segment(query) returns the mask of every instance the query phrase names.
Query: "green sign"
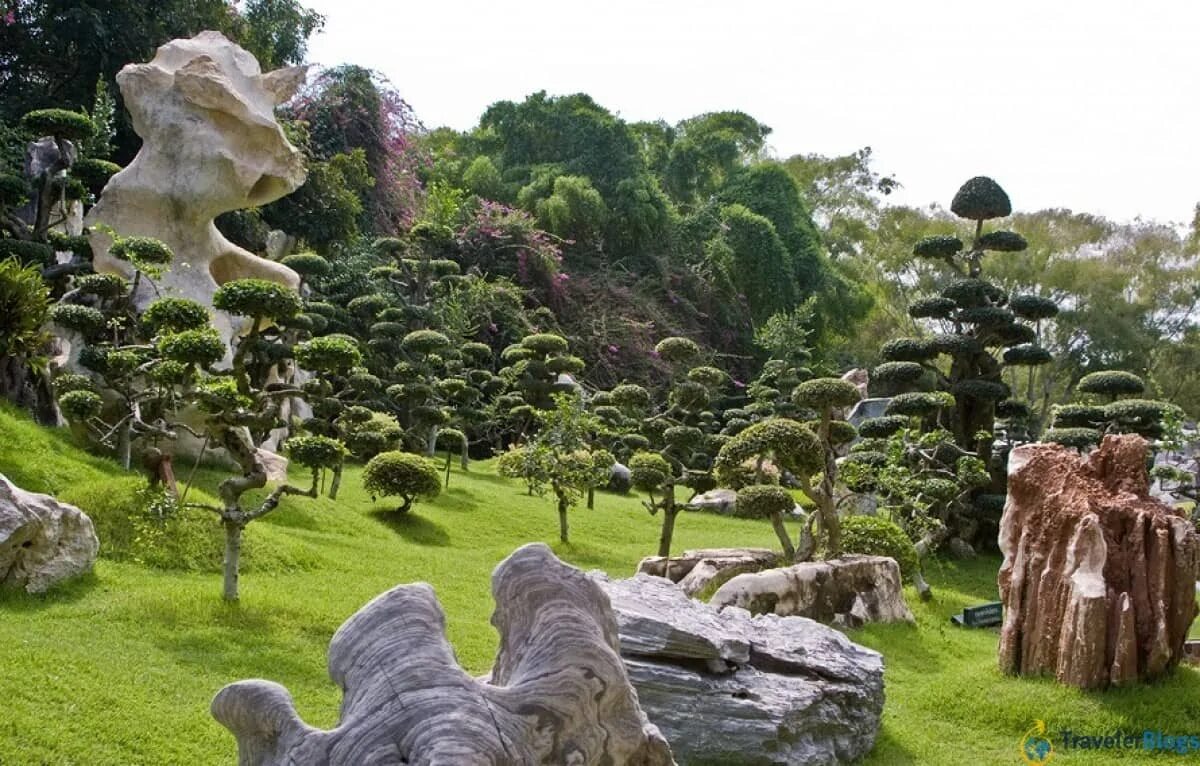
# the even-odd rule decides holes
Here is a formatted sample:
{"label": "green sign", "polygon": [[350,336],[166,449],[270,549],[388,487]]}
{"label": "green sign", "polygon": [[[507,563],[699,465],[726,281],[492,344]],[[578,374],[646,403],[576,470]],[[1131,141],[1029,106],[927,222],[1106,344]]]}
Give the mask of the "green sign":
{"label": "green sign", "polygon": [[952,615],[951,620],[957,624],[966,627],[989,627],[1001,625],[1002,619],[1002,602],[991,602],[986,604],[964,608],[961,615]]}

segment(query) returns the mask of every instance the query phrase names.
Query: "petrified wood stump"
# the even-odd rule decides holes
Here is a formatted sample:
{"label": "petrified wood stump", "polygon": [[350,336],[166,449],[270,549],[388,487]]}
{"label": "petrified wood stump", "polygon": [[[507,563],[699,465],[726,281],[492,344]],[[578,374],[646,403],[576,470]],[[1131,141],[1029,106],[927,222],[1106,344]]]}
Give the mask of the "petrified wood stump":
{"label": "petrified wood stump", "polygon": [[373,599],[336,632],[329,650],[329,675],[345,692],[338,726],[326,732],[300,721],[286,688],[265,680],[242,681],[223,688],[212,701],[212,714],[237,737],[240,766],[392,766],[407,765],[502,766],[532,764],[663,766],[674,764],[669,745],[641,710],[618,652],[618,629],[606,594],[581,572],[560,562],[544,544],[531,544],[517,550],[496,568],[491,582],[496,608],[491,621],[502,637],[498,657],[489,679],[474,679],[461,669],[445,636],[445,617],[431,587],[423,583],[399,586]]}
{"label": "petrified wood stump", "polygon": [[1005,610],[999,649],[1000,669],[1013,674],[1053,673],[1060,682],[1086,689],[1152,678],[1168,673],[1181,659],[1188,630],[1196,614],[1195,587],[1200,538],[1183,514],[1149,495],[1146,441],[1135,435],[1107,436],[1098,450],[1085,457],[1058,445],[1038,444],[1015,448],[1010,458],[1007,502],[1001,522],[999,542],[1004,558],[998,581]]}

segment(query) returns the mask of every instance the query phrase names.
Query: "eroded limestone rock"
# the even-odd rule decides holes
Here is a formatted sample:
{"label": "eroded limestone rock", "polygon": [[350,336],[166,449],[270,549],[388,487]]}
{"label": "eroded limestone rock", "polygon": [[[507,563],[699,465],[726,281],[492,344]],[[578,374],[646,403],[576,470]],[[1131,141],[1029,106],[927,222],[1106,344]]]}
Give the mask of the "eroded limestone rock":
{"label": "eroded limestone rock", "polygon": [[669,579],[678,584],[685,594],[693,596],[701,591],[717,577],[729,577],[746,572],[756,572],[774,566],[778,561],[780,554],[770,549],[754,548],[711,548],[684,551],[681,555],[670,557],[670,567],[666,558],[657,556],[644,558],[638,565],[638,572]]}
{"label": "eroded limestone rock", "polygon": [[1181,512],[1150,496],[1146,465],[1147,443],[1136,435],[1106,436],[1098,450],[1085,457],[1059,445],[1038,444],[1016,447],[1010,455],[1008,497],[1001,523],[999,543],[1005,559],[998,580],[1005,613],[999,645],[1000,668],[1014,674],[1052,673],[1062,683],[1088,689],[1158,677],[1170,671],[1182,659],[1187,632],[1196,614],[1195,589],[1200,537]]}
{"label": "eroded limestone rock", "polygon": [[734,766],[789,764],[834,764],[856,762],[870,751],[877,735],[884,701],[883,662],[880,654],[855,644],[838,631],[802,617],[753,616],[734,606],[720,611],[692,599],[664,579],[642,574],[627,580],[610,581],[601,573],[593,572],[611,600],[619,628],[621,652],[643,709],[667,738],[680,763]]}
{"label": "eroded limestone rock", "polygon": [[[116,78],[134,127],[144,144],[132,162],[109,180],[99,200],[87,216],[96,270],[132,276],[131,264],[108,256],[112,238],[96,227],[106,225],[122,236],[151,236],[168,244],[176,259],[158,284],[163,293],[190,298],[209,306],[216,287],[237,278],[262,278],[298,289],[299,275],[281,264],[260,258],[226,240],[212,222],[222,213],[265,204],[294,191],[306,178],[302,154],[289,143],[274,115],[274,108],[295,93],[305,79],[305,67],[292,67],[263,74],[254,56],[216,32],[203,32],[190,39],[177,39],[160,47],[151,63],[126,65]],[[218,311],[213,323],[228,340],[236,329],[232,318]],[[137,300],[145,304],[157,294],[144,284]]]}
{"label": "eroded limestone rock", "polygon": [[445,617],[430,585],[400,585],[372,600],[337,630],[329,650],[330,677],[345,691],[339,724],[327,732],[310,727],[299,718],[284,686],[256,679],[226,686],[214,698],[211,713],[237,737],[241,766],[428,766],[450,764],[465,766],[541,764],[664,766],[674,763],[668,743],[642,711],[619,656],[617,625],[604,592],[587,575],[559,561],[544,544],[529,544],[517,550],[496,568],[491,581],[496,607],[491,620],[501,637],[499,653],[489,680],[475,680],[461,669],[445,636]]}
{"label": "eroded limestone rock", "polygon": [[737,606],[756,614],[797,615],[832,624],[856,627],[869,622],[915,621],[903,597],[899,566],[892,558],[848,554],[836,559],[804,563],[734,577],[719,588],[709,603],[715,607]]}
{"label": "eroded limestone rock", "polygon": [[48,495],[24,491],[0,474],[0,585],[25,589],[29,593],[43,592],[58,582],[91,571],[99,549],[99,543],[91,519],[76,507],[63,503]]}

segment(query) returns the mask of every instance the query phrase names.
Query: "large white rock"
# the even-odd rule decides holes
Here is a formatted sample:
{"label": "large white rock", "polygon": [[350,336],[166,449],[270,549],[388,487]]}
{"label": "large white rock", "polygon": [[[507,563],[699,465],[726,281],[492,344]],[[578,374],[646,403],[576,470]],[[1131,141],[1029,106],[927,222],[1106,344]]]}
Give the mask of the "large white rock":
{"label": "large white rock", "polygon": [[0,474],[0,585],[25,589],[29,593],[43,592],[59,581],[91,571],[99,548],[99,542],[90,519],[79,508],[60,502],[51,496],[26,491],[16,486]]}
{"label": "large white rock", "polygon": [[802,563],[787,567],[737,575],[722,585],[709,601],[716,608],[731,606],[743,608],[757,614],[765,613],[783,616],[799,615],[824,622],[853,627],[872,622],[915,621],[903,597],[900,569],[895,560],[887,557],[848,554],[836,559]]}
{"label": "large white rock", "polygon": [[878,653],[856,644],[836,630],[804,617],[753,616],[735,606],[720,611],[690,598],[665,579],[644,574],[625,580],[611,581],[600,572],[592,574],[607,593],[616,616],[622,657],[643,709],[666,738],[680,763],[734,766],[793,764],[833,764],[857,762],[871,750],[879,729],[884,700],[883,657]]}
{"label": "large white rock", "polygon": [[[306,178],[302,154],[290,144],[274,116],[275,107],[292,96],[305,79],[305,67],[294,67],[263,74],[255,57],[218,33],[210,31],[161,45],[151,63],[126,65],[116,77],[142,147],[133,161],[109,180],[100,199],[87,216],[96,271],[132,275],[131,265],[108,255],[112,238],[95,227],[104,224],[122,236],[149,236],[163,241],[175,252],[175,262],[158,284],[163,293],[190,298],[209,306],[217,286],[237,278],[262,278],[298,289],[299,275],[283,265],[260,258],[224,239],[213,223],[220,213],[266,204],[296,190]],[[228,340],[237,329],[229,315],[214,316],[214,323]],[[143,304],[155,297],[155,291],[144,285],[138,299]]]}

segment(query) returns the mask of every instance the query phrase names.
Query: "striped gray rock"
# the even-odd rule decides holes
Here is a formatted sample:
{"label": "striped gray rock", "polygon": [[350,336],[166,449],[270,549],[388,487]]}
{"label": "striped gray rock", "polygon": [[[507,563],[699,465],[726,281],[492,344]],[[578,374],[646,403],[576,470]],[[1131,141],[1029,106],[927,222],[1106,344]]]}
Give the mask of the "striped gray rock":
{"label": "striped gray rock", "polygon": [[59,501],[48,495],[25,491],[0,474],[0,585],[23,589],[30,593],[44,592],[58,582],[91,571],[99,549],[99,542],[91,519],[76,507]]}
{"label": "striped gray rock", "polygon": [[308,726],[298,716],[286,688],[268,681],[252,680],[228,685],[213,698],[212,714],[238,738],[239,766],[387,766],[398,765],[510,766],[540,764],[668,766],[674,763],[668,744],[643,714],[618,653],[618,629],[604,592],[583,573],[560,562],[544,544],[531,544],[514,551],[492,574],[492,592],[497,605],[491,620],[502,638],[496,664],[487,680],[471,678],[458,664],[445,635],[445,616],[429,584],[400,585],[372,600],[338,629],[329,648],[329,675],[344,691],[340,722],[328,732]]}
{"label": "striped gray rock", "polygon": [[753,616],[734,606],[720,610],[689,598],[667,580],[642,573],[628,580],[609,581],[602,573],[593,573],[610,597],[617,618],[622,656],[643,708],[666,737],[681,763],[732,766],[770,766],[790,764],[837,764],[855,762],[870,752],[878,733],[884,700],[882,655],[849,641],[842,633],[804,617]]}

